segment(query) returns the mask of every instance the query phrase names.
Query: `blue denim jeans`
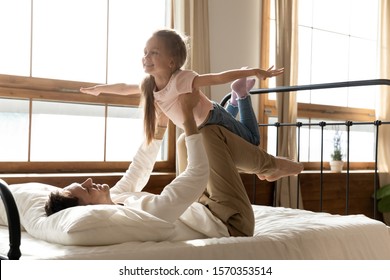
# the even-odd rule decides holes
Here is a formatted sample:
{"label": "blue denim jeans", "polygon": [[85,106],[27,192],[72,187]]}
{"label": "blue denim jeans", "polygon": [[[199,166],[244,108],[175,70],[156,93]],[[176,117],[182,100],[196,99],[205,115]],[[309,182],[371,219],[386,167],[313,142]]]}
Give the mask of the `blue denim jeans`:
{"label": "blue denim jeans", "polygon": [[[210,114],[209,118],[200,128],[204,126],[213,124],[220,125],[226,128],[232,132],[240,136],[249,142],[255,145],[260,145],[260,136],[258,127],[258,123],[255,115],[253,109],[250,96],[248,95],[247,97],[242,99],[238,99],[238,107],[231,105],[229,101],[226,109],[216,102],[212,102],[214,107]],[[240,120],[235,119],[239,111],[240,113]]]}

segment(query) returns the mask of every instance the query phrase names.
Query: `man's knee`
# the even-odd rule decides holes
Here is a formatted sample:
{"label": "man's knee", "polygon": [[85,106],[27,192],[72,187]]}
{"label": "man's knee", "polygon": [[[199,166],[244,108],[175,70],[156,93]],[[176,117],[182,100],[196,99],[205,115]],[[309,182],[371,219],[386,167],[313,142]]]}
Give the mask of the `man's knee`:
{"label": "man's knee", "polygon": [[223,127],[218,125],[207,125],[200,130],[200,132],[203,136],[204,142],[208,141],[207,140],[207,139],[211,139],[216,137],[221,138],[221,137],[223,134],[223,130],[227,130]]}

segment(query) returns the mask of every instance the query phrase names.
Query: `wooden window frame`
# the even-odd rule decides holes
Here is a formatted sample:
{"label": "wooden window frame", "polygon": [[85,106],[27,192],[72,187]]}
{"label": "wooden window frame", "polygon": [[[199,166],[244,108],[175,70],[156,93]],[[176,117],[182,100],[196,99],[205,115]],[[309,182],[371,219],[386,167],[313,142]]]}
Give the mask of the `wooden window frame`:
{"label": "wooden window frame", "polygon": [[[96,84],[82,82],[26,77],[7,75],[0,75],[0,98],[29,99],[31,105],[31,100],[60,101],[100,105],[139,106],[140,102],[140,94],[128,96],[123,96],[108,94],[102,94],[98,96],[94,96],[83,94],[79,92],[80,87],[86,87],[95,85]],[[29,160],[28,161],[8,162],[0,162],[0,167],[1,173],[52,173],[75,172],[81,173],[90,172],[123,172],[129,165],[128,161],[95,161],[53,162],[33,162]],[[167,152],[167,160],[163,161],[157,161],[154,167],[154,172],[175,172],[175,160],[176,156],[175,149],[175,127],[170,121],[167,132],[168,149]]]}
{"label": "wooden window frame", "polygon": [[[334,119],[354,121],[375,121],[375,110],[343,107],[302,103],[298,103],[297,117],[300,118],[329,120]],[[262,17],[261,22],[260,36],[261,40],[260,63],[260,68],[267,69],[269,66],[270,30],[270,0],[263,0],[261,14]],[[269,123],[269,117],[277,117],[276,101],[268,99],[268,94],[259,94],[258,118],[260,123]],[[353,170],[374,170],[374,162],[351,162],[349,167]],[[267,149],[267,127],[260,127],[260,132],[262,136],[261,148]],[[303,162],[306,170],[319,170],[321,166],[320,162]],[[268,88],[268,80],[260,80],[260,88]],[[324,163],[326,168],[328,163]]]}

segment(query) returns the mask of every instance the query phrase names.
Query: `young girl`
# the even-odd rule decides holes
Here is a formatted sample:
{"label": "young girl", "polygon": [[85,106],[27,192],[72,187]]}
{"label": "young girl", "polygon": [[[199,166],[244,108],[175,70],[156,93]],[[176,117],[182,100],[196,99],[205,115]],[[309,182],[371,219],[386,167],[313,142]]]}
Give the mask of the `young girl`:
{"label": "young girl", "polygon": [[[193,71],[181,69],[187,60],[187,51],[186,40],[174,30],[164,29],[155,32],[146,44],[142,61],[146,76],[141,85],[144,107],[144,122],[146,138],[149,144],[154,137],[156,130],[156,114],[161,111],[178,127],[183,128],[183,117],[180,111],[180,106],[177,101],[180,94],[198,91],[201,87],[228,83],[232,81],[232,94],[227,109],[212,101],[200,91],[200,101],[194,109],[195,119],[199,128],[211,124],[221,125],[239,135],[252,144],[259,145],[260,139],[257,121],[251,104],[251,100],[248,92],[253,86],[256,80],[252,79],[247,81],[246,77],[254,76],[264,79],[282,74],[284,69],[272,69],[264,70],[256,68],[251,69],[245,68],[217,73],[204,74],[200,75]],[[104,85],[80,89],[81,92],[97,95],[103,92],[107,93],[126,94],[139,93],[136,85],[114,84],[116,85]],[[234,119],[240,109],[240,121]]]}

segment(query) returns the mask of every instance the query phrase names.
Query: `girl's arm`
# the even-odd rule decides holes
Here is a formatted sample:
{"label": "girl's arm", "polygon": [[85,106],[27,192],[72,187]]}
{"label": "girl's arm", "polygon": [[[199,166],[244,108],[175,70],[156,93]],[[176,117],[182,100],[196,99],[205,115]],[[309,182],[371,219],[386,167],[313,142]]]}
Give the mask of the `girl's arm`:
{"label": "girl's arm", "polygon": [[253,68],[230,70],[218,73],[214,73],[199,75],[194,79],[193,84],[193,88],[198,88],[204,86],[209,86],[223,84],[231,82],[237,79],[253,76],[255,76],[260,79],[264,79],[276,76],[281,74],[284,72],[284,68],[277,69],[273,69],[273,66],[267,70],[263,70],[259,68]]}
{"label": "girl's arm", "polygon": [[119,95],[128,95],[140,93],[139,85],[120,83],[116,83],[118,84],[109,84],[97,85],[90,87],[83,88],[85,87],[80,88],[80,92],[97,96],[102,93],[116,94]]}

